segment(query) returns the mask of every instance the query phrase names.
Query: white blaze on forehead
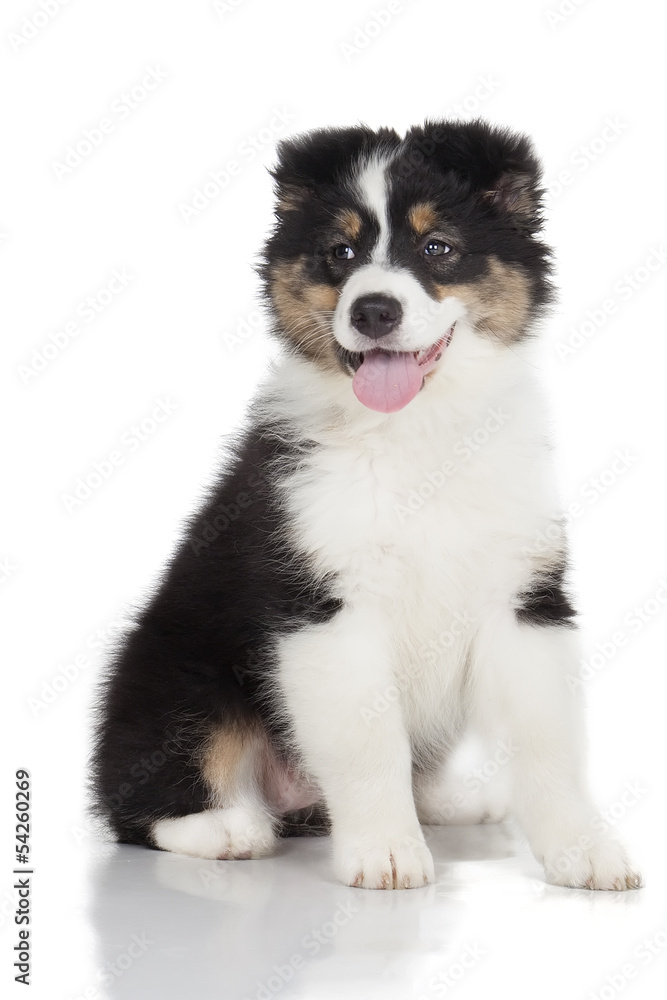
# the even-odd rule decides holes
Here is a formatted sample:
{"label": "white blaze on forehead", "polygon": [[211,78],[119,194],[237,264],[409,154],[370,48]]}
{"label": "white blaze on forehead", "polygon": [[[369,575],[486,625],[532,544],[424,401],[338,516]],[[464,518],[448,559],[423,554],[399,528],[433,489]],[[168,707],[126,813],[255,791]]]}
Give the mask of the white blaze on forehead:
{"label": "white blaze on forehead", "polygon": [[387,169],[391,161],[391,156],[378,154],[362,164],[355,180],[355,189],[362,202],[365,206],[376,219],[379,225],[379,235],[378,240],[373,250],[371,259],[373,263],[387,263],[389,241],[388,184]]}

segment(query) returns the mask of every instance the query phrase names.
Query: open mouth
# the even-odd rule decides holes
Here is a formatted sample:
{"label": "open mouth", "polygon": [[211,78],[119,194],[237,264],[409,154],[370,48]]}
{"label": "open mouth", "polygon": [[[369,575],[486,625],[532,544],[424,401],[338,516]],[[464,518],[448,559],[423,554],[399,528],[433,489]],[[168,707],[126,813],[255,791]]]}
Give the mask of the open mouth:
{"label": "open mouth", "polygon": [[343,363],[353,369],[353,390],[359,401],[372,410],[384,413],[392,413],[404,408],[417,394],[423,386],[425,377],[435,368],[452,339],[454,328],[452,325],[445,335],[430,347],[416,352],[403,352],[375,349],[365,352],[352,352],[341,349],[340,356]]}

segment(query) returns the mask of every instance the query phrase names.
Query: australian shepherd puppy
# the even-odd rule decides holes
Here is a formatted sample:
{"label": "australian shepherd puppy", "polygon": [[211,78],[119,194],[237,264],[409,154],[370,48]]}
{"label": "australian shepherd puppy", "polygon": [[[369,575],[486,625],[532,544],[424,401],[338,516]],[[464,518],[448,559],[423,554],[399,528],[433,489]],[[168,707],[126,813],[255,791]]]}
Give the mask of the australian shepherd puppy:
{"label": "australian shepherd puppy", "polygon": [[250,419],[207,502],[190,524],[160,583],[115,657],[101,700],[94,757],[95,801],[119,840],[201,858],[258,858],[275,850],[279,834],[310,827],[331,830],[335,874],[346,885],[370,888],[417,888],[434,880],[434,864],[420,824],[445,822],[448,803],[437,798],[441,770],[468,726],[504,746],[514,812],[550,883],[621,891],[641,884],[621,845],[605,834],[586,787],[581,704],[565,682],[579,664],[575,613],[564,588],[566,545],[553,481],[547,420],[526,354],[531,334],[550,297],[549,251],[540,238],[540,166],[527,138],[483,123],[430,122],[401,137],[391,129],[323,129],[281,143],[276,170],[277,221],[265,248],[262,273],[274,331],[286,348],[250,410]]}

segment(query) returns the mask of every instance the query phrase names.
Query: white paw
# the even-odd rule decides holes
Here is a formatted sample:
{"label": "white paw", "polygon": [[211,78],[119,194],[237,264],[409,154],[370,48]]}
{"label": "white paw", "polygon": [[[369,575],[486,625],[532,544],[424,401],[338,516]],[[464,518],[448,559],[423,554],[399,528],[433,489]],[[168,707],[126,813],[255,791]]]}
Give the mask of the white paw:
{"label": "white paw", "polygon": [[240,806],[226,809],[207,810],[178,818],[158,820],[153,827],[153,839],[160,849],[190,856],[212,859],[242,859],[257,858],[271,853],[275,846],[276,840],[271,819],[265,812]]}
{"label": "white paw", "polygon": [[335,844],[334,860],[337,877],[346,885],[370,889],[393,889],[422,887],[434,881],[434,868],[432,856],[419,830],[419,835],[392,838],[380,837],[381,843],[368,841],[347,839]]}
{"label": "white paw", "polygon": [[548,852],[544,857],[546,880],[552,884],[577,888],[620,891],[639,888],[642,884],[641,875],[633,869],[624,849],[618,841],[611,839],[601,840],[591,845],[591,838],[584,835],[578,841],[564,850]]}

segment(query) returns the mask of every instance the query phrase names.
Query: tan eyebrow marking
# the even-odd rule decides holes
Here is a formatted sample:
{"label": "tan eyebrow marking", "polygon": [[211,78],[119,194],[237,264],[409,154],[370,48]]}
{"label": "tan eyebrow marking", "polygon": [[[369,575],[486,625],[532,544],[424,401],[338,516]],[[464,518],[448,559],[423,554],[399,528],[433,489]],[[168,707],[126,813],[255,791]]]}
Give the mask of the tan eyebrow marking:
{"label": "tan eyebrow marking", "polygon": [[362,225],[362,220],[360,215],[355,211],[351,209],[343,209],[336,217],[336,221],[345,235],[352,241],[356,241],[359,237]]}
{"label": "tan eyebrow marking", "polygon": [[420,202],[411,207],[408,213],[408,218],[412,227],[418,235],[424,235],[436,226],[439,218],[433,204],[426,202]]}

